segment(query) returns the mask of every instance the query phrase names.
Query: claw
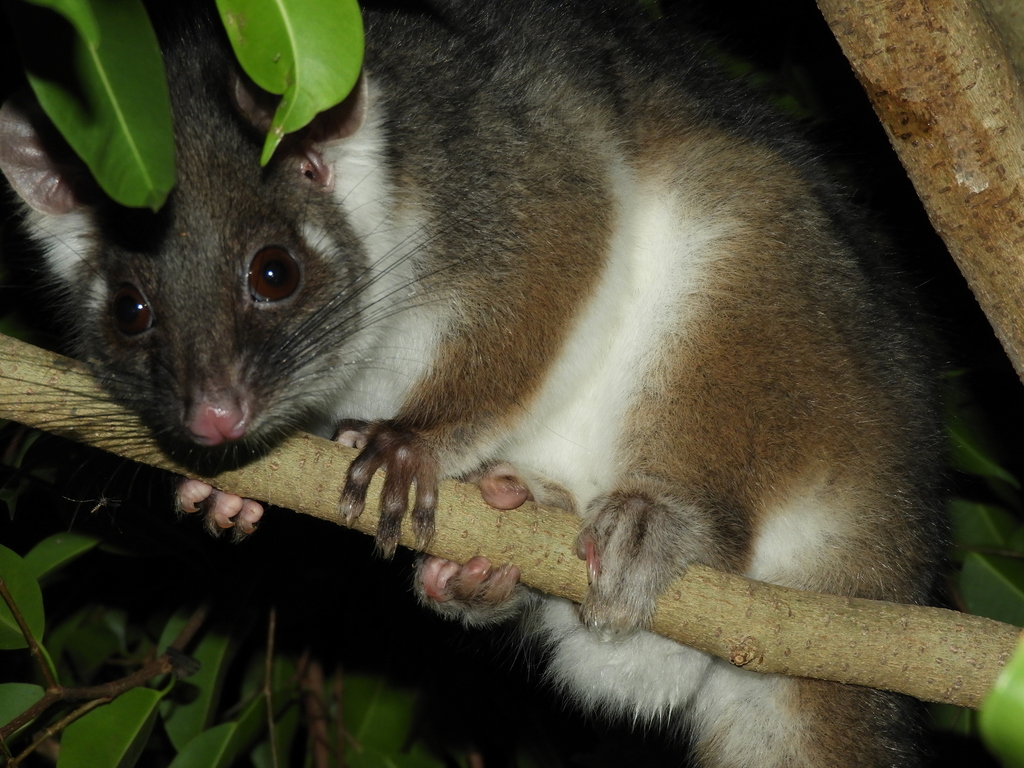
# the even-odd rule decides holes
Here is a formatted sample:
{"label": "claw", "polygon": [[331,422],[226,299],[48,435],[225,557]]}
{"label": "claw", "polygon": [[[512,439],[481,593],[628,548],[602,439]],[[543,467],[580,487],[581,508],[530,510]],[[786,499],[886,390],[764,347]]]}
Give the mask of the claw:
{"label": "claw", "polygon": [[[434,534],[434,513],[437,499],[438,469],[429,449],[417,433],[382,422],[363,427],[359,434],[365,436],[365,446],[350,468],[340,502],[340,512],[350,524],[364,511],[368,486],[378,469],[384,469],[385,475],[380,504],[380,516],[376,535],[378,551],[385,557],[391,558],[400,540],[402,520],[409,510],[410,489],[415,485],[416,491],[411,518],[412,531],[416,548],[423,549],[428,545]],[[339,430],[338,439],[351,439],[351,429]]]}

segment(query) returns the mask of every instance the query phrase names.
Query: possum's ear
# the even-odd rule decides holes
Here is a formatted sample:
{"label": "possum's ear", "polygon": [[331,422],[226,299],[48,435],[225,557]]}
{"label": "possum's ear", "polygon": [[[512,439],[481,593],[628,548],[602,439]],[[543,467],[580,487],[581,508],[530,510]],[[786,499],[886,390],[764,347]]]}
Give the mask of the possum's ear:
{"label": "possum's ear", "polygon": [[[357,132],[365,120],[367,96],[366,76],[361,73],[351,93],[339,104],[318,114],[308,126],[300,131],[304,141],[322,145],[349,137]],[[261,89],[244,74],[235,72],[232,76],[233,84],[231,89],[235,104],[242,116],[263,133],[268,132],[280,98]]]}
{"label": "possum's ear", "polygon": [[368,97],[368,89],[365,71],[362,71],[350,94],[339,104],[317,115],[309,126],[309,140],[324,145],[347,138],[358,132],[365,122]]}
{"label": "possum's ear", "polygon": [[25,93],[9,98],[0,109],[0,168],[14,190],[33,209],[49,215],[64,215],[84,206],[75,188],[85,174],[70,158],[70,150],[63,145],[64,152],[54,152],[53,147],[62,145],[38,104]]}

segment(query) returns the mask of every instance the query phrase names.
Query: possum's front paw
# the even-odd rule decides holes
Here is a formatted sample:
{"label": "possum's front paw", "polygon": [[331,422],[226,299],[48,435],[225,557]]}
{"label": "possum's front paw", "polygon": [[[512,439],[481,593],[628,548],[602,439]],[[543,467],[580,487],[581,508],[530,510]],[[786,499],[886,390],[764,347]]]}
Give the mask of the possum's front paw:
{"label": "possum's front paw", "polygon": [[678,520],[678,511],[673,503],[643,494],[615,491],[594,500],[588,507],[587,520],[577,538],[577,555],[586,562],[590,587],[580,609],[581,622],[610,639],[649,626],[658,594],[681,572],[682,533]]}
{"label": "possum's front paw", "polygon": [[208,484],[197,480],[183,478],[175,490],[175,505],[178,510],[190,514],[204,510],[206,527],[213,535],[219,535],[224,529],[232,529],[234,537],[238,539],[255,531],[257,525],[263,514],[263,506],[253,500],[218,491]]}
{"label": "possum's front paw", "polygon": [[380,501],[380,514],[376,537],[377,547],[385,557],[392,557],[399,541],[402,519],[408,511],[410,489],[415,485],[415,498],[410,516],[416,547],[422,549],[428,544],[434,533],[434,519],[439,481],[439,466],[427,442],[414,431],[405,429],[391,422],[382,421],[366,424],[359,422],[343,422],[335,439],[363,449],[350,467],[341,497],[341,512],[349,524],[363,512],[368,486],[377,470],[383,468],[386,473]]}
{"label": "possum's front paw", "polygon": [[489,559],[479,556],[472,558],[463,565],[436,557],[424,556],[418,559],[414,587],[421,603],[449,618],[458,619],[470,626],[482,626],[498,623],[518,612],[526,598],[526,589],[519,584],[520,570],[509,563],[494,568]]}

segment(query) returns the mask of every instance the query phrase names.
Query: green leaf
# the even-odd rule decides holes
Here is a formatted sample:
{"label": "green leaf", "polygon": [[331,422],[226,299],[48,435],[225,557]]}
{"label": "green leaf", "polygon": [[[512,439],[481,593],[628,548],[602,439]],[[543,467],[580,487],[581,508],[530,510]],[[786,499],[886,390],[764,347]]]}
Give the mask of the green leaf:
{"label": "green leaf", "polygon": [[250,701],[236,720],[213,727],[195,736],[179,753],[169,768],[221,768],[232,764],[238,756],[254,742],[257,735],[266,725],[266,701],[264,697],[258,696]]}
{"label": "green leaf", "polygon": [[124,205],[159,209],[174,183],[174,150],[169,97],[159,47],[141,0],[91,0],[90,5],[95,26],[79,12],[71,10],[77,3],[57,2],[51,4],[67,16],[19,2],[9,5],[28,80],[46,113],[110,197]]}
{"label": "green leaf", "polygon": [[[41,590],[30,568],[21,557],[6,547],[0,546],[0,575],[31,632],[37,641],[41,642],[44,630],[44,614]],[[7,650],[29,647],[14,616],[4,600],[0,600],[0,649]]]}
{"label": "green leaf", "polygon": [[927,706],[931,717],[932,724],[938,729],[958,734],[967,737],[975,735],[976,731],[976,714],[973,710],[949,704],[932,703]]}
{"label": "green leaf", "polygon": [[374,768],[386,766],[401,766],[405,768],[440,768],[444,763],[426,753],[424,749],[416,745],[406,751],[403,747],[409,740],[416,703],[416,694],[390,686],[384,679],[350,674],[344,680],[344,702],[345,724],[354,742],[345,744],[346,763],[353,768]]}
{"label": "green leaf", "polygon": [[215,727],[198,734],[182,749],[171,763],[169,768],[220,768],[230,765],[235,755],[230,752],[229,748],[237,728],[237,723],[229,722]]}
{"label": "green leaf", "polygon": [[340,103],[355,85],[361,69],[363,50],[362,20],[356,0],[217,0],[217,5],[239,63],[256,84],[266,91],[284,95],[272,120],[261,161],[265,166],[283,136],[304,127],[320,112]]}
{"label": "green leaf", "polygon": [[947,379],[947,395],[946,430],[951,442],[951,462],[954,467],[966,473],[987,479],[1000,496],[1007,496],[999,485],[1003,484],[1016,491],[1022,490],[1020,482],[998,462],[987,418],[981,410],[960,373],[955,372]]}
{"label": "green leaf", "polygon": [[88,605],[75,612],[62,621],[50,627],[48,634],[48,646],[56,659],[65,656],[70,659],[79,678],[88,681],[96,670],[113,656],[125,653],[123,625],[127,622],[127,614],[122,610],[113,609],[108,606]]}
{"label": "green leaf", "polygon": [[134,765],[147,742],[155,720],[159,703],[163,695],[161,691],[145,688],[136,688],[126,692],[108,704],[99,707],[69,725],[64,731],[57,768],[129,768]]}
{"label": "green leaf", "polygon": [[1020,728],[1024,720],[1024,644],[1020,644],[987,696],[981,708],[979,720],[983,739],[989,748],[1009,768],[1024,768],[1024,729]]}
{"label": "green leaf", "polygon": [[251,758],[255,768],[272,768],[289,764],[288,756],[291,751],[291,746],[297,736],[300,724],[300,714],[297,695],[288,695],[292,693],[297,693],[297,689],[293,685],[291,691],[283,693],[276,690],[274,695],[275,715],[275,731],[276,761],[271,759],[271,745],[269,737],[256,746],[251,753]]}
{"label": "green leaf", "polygon": [[0,486],[0,501],[4,502],[8,508],[9,516],[11,520],[15,519],[17,509],[21,494],[29,485],[28,479],[23,478],[13,478],[6,481],[2,488]]}
{"label": "green leaf", "polygon": [[390,749],[405,742],[411,728],[416,698],[414,694],[391,687],[383,678],[347,674],[344,681],[344,709],[346,716],[346,725],[355,740],[367,748]]}
{"label": "green leaf", "polygon": [[38,543],[25,557],[25,561],[35,578],[40,579],[93,548],[100,542],[97,537],[71,532],[66,532],[53,535]]}
{"label": "green leaf", "polygon": [[958,498],[951,500],[949,508],[954,540],[958,546],[964,549],[995,548],[1004,548],[1017,527],[1016,519],[1008,510],[995,505],[979,503]]}
{"label": "green leaf", "polygon": [[267,724],[266,698],[261,695],[250,700],[236,719],[235,723],[237,727],[234,732],[229,747],[233,758],[253,744],[257,736]]}
{"label": "green leaf", "polygon": [[1024,627],[1024,561],[1004,557],[969,553],[965,558],[960,581],[961,593],[968,612]]}
{"label": "green leaf", "polygon": [[[276,766],[289,765],[288,756],[299,727],[299,706],[298,670],[296,660],[291,656],[279,654],[273,658],[272,679],[272,699],[275,721],[275,742],[277,749]],[[255,654],[246,670],[241,687],[243,699],[259,697],[265,675],[265,654]],[[251,757],[256,768],[271,768],[275,763],[271,759],[269,737],[252,750]],[[249,715],[243,714],[239,719],[241,724]],[[249,708],[254,705],[250,701]]]}
{"label": "green leaf", "polygon": [[20,440],[16,451],[10,462],[10,466],[18,468],[23,468],[24,462],[29,450],[33,445],[43,434],[40,430],[29,430]]}
{"label": "green leaf", "polygon": [[16,682],[0,684],[0,726],[8,724],[17,716],[39,701],[43,696],[45,692],[43,688],[37,685]]}
{"label": "green leaf", "polygon": [[[167,733],[176,748],[181,751],[213,722],[218,710],[222,685],[234,648],[231,635],[209,630],[189,654],[201,664],[199,671],[179,684],[177,694],[189,689],[195,696],[185,702],[169,699],[164,704],[162,712]],[[158,646],[161,653],[183,626],[188,617],[183,614],[176,614],[165,628]]]}

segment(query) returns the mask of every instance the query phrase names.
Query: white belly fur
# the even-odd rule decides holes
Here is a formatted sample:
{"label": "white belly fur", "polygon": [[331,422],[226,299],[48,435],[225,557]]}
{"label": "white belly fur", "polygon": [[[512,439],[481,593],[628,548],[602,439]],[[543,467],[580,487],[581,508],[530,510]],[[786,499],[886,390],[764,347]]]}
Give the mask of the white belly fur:
{"label": "white belly fur", "polygon": [[[604,278],[543,389],[506,445],[497,447],[498,457],[562,484],[573,493],[582,513],[593,498],[614,488],[621,470],[616,452],[627,413],[659,354],[665,335],[684,333],[705,289],[709,265],[716,260],[716,242],[731,231],[730,221],[714,218],[686,199],[681,187],[637,179],[626,168],[615,168],[613,189],[624,190],[618,201],[619,219]],[[644,631],[618,641],[603,640],[581,626],[571,603],[551,597],[542,603],[530,627],[551,650],[549,674],[553,682],[587,707],[639,721],[679,722],[678,711],[691,703],[714,664],[707,655]]]}

